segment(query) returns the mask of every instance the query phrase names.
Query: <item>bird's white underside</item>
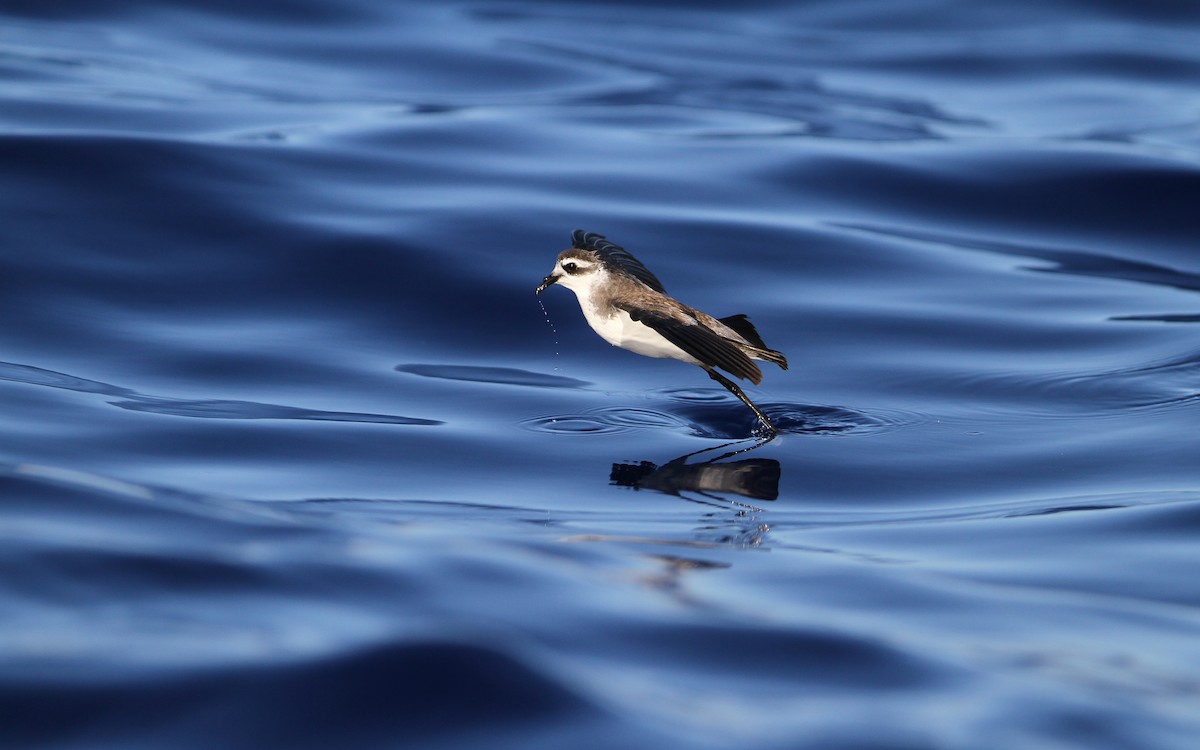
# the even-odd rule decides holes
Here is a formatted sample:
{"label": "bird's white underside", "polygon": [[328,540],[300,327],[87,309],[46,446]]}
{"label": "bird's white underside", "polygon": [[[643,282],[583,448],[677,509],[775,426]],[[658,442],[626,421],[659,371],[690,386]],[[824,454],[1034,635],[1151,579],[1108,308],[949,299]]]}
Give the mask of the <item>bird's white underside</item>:
{"label": "bird's white underside", "polygon": [[633,321],[628,312],[595,302],[596,290],[608,282],[609,272],[602,267],[591,272],[578,275],[564,274],[558,283],[575,293],[587,323],[601,338],[613,345],[641,355],[656,358],[668,358],[699,366],[704,366],[702,362],[669,341],[653,329],[641,323]]}
{"label": "bird's white underside", "polygon": [[610,315],[605,315],[594,306],[580,299],[585,318],[594,331],[603,339],[613,345],[645,356],[657,358],[669,358],[700,366],[702,363],[652,329],[641,323],[633,321],[629,313],[619,309]]}

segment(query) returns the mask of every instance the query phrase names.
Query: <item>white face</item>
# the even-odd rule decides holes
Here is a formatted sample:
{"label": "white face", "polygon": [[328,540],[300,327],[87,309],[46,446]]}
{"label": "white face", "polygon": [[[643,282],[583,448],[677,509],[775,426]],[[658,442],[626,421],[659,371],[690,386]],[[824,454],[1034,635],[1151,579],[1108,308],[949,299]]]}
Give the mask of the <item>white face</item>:
{"label": "white face", "polygon": [[581,258],[576,255],[568,255],[564,254],[559,256],[552,273],[545,278],[538,290],[538,293],[553,284],[558,284],[571,290],[578,295],[591,288],[593,284],[597,282],[602,274],[602,269],[599,263],[595,261]]}

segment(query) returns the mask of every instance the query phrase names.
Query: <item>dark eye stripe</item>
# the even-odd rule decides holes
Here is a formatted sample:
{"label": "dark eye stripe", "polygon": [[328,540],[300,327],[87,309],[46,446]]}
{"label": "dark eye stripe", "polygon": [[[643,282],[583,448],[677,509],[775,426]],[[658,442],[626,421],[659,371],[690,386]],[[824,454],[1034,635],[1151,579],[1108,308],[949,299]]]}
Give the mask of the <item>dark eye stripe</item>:
{"label": "dark eye stripe", "polygon": [[573,262],[568,262],[561,265],[563,270],[569,274],[575,274],[579,270],[577,264]]}

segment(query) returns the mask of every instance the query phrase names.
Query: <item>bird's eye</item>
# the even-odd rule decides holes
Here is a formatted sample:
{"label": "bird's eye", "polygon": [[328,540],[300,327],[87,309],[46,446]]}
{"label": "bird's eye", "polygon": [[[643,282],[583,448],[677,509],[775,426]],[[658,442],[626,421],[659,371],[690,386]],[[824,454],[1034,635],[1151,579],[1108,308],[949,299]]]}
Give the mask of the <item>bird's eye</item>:
{"label": "bird's eye", "polygon": [[578,269],[577,263],[571,262],[567,262],[562,265],[563,270],[570,274],[574,274]]}

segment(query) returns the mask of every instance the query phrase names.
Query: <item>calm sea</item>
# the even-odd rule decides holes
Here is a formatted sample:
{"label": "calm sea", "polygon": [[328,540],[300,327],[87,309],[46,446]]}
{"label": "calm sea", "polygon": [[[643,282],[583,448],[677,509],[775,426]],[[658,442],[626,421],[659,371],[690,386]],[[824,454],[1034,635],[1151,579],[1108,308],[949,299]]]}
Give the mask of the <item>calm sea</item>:
{"label": "calm sea", "polygon": [[[17,750],[349,748],[1011,750],[1193,750],[1200,733],[1200,7],[1191,2],[875,0],[784,2],[388,2],[384,0],[5,0],[0,15],[0,747]],[[767,342],[791,358],[748,392],[782,427],[780,439],[759,445],[753,415],[696,368],[612,349],[588,329],[570,292],[532,293],[576,228],[603,233],[641,258],[681,300],[719,316],[748,313]]]}

